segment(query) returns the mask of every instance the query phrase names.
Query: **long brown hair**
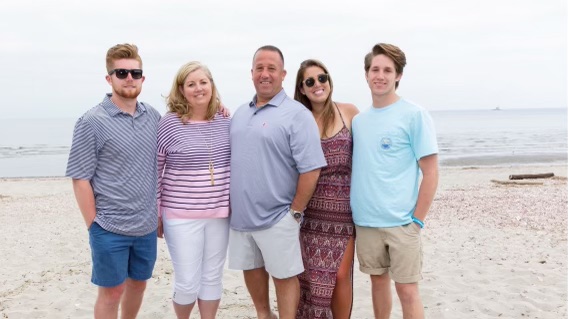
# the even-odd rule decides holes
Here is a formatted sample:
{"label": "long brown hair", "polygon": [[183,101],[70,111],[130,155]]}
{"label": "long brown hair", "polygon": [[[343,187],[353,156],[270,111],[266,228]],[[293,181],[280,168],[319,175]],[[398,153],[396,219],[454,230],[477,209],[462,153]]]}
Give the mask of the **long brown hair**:
{"label": "long brown hair", "polygon": [[305,106],[312,112],[312,106],[311,102],[307,96],[301,92],[302,85],[304,80],[303,76],[306,69],[313,66],[321,68],[328,76],[328,79],[330,87],[330,92],[324,104],[324,109],[322,115],[322,122],[323,126],[321,136],[323,138],[327,138],[327,131],[330,126],[332,126],[335,120],[335,113],[332,100],[333,82],[328,70],[324,64],[320,61],[315,59],[308,59],[301,63],[297,73],[296,80],[294,98]]}

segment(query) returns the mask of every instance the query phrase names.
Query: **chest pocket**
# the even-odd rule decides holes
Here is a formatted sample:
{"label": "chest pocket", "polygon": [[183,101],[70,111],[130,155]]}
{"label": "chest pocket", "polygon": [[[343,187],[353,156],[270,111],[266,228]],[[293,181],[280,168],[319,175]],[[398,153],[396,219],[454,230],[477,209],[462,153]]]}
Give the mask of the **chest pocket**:
{"label": "chest pocket", "polygon": [[391,153],[395,153],[408,148],[410,144],[409,138],[405,131],[401,129],[394,129],[392,130],[388,130],[382,131],[377,134],[376,144],[375,147],[379,152],[387,154]]}

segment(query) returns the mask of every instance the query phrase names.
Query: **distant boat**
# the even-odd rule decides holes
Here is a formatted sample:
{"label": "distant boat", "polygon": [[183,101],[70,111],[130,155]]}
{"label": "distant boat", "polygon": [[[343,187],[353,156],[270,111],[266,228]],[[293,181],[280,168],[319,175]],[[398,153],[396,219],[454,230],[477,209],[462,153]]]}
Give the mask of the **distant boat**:
{"label": "distant boat", "polygon": [[495,111],[499,111],[502,109],[498,106],[493,109]]}

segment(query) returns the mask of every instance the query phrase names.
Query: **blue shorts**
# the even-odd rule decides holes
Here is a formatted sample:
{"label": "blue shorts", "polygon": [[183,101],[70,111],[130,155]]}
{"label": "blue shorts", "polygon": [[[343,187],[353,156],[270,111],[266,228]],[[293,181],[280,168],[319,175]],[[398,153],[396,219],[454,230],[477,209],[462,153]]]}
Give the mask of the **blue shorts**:
{"label": "blue shorts", "polygon": [[128,278],[139,281],[144,281],[151,278],[157,254],[157,235],[156,231],[144,236],[128,236],[116,234],[105,230],[98,223],[93,223],[89,230],[89,238],[93,263],[91,280],[93,284],[103,287],[112,287],[120,285]]}

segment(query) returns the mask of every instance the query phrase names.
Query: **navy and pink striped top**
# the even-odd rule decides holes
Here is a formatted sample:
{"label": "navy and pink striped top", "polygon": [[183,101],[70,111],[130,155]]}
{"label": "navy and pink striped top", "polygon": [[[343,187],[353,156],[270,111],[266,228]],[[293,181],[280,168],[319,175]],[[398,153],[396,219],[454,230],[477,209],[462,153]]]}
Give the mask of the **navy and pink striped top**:
{"label": "navy and pink striped top", "polygon": [[[183,124],[178,116],[174,113],[168,113],[159,121],[158,133],[158,215],[170,219],[188,219],[225,218],[229,216],[230,155],[230,120],[217,113],[213,121],[193,121]],[[210,157],[214,167],[214,185],[211,184],[211,175],[209,169]]]}

